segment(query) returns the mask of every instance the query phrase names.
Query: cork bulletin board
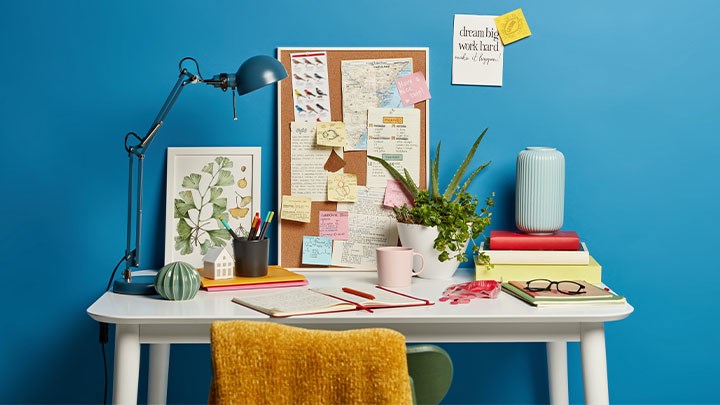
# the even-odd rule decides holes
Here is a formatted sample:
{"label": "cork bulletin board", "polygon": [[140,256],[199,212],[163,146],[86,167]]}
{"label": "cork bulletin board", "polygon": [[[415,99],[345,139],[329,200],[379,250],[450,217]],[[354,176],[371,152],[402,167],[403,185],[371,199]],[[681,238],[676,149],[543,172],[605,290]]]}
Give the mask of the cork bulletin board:
{"label": "cork bulletin board", "polygon": [[[413,72],[422,72],[429,84],[429,59],[428,48],[279,48],[277,57],[292,77],[292,69],[291,54],[319,52],[327,52],[327,74],[330,99],[331,121],[343,121],[343,107],[341,62],[345,60],[365,60],[413,58]],[[303,236],[319,236],[319,211],[337,211],[337,203],[330,201],[312,201],[311,206],[311,219],[309,223],[278,219],[278,264],[284,267],[306,270],[331,270],[340,268],[331,266],[302,265]],[[278,83],[278,208],[282,209],[282,195],[291,195],[291,124],[296,118],[291,77]],[[414,108],[420,110],[420,177],[419,185],[424,189],[426,185],[429,160],[428,138],[429,100],[414,104]],[[345,149],[343,158],[346,162],[343,172],[357,175],[357,186],[366,186],[366,151],[362,150],[349,151]],[[355,270],[343,267],[342,270]]]}

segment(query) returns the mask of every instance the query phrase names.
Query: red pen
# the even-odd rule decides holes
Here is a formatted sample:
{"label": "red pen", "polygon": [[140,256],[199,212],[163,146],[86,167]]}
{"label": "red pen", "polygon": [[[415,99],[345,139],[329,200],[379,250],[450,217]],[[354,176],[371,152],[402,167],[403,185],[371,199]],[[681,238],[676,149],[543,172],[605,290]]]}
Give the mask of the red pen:
{"label": "red pen", "polygon": [[260,217],[259,219],[259,216],[254,218],[248,236],[248,240],[254,240],[255,236],[256,236],[259,225]]}
{"label": "red pen", "polygon": [[375,298],[375,296],[371,295],[371,294],[356,290],[351,288],[343,287],[341,291],[364,298],[372,300],[376,299]]}

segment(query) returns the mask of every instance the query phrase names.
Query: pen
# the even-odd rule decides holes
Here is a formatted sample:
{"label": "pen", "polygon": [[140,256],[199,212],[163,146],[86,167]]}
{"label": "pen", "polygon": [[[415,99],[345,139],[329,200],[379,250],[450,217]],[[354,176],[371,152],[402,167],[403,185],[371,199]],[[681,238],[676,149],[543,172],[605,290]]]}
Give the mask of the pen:
{"label": "pen", "polygon": [[217,217],[228,231],[233,238],[233,239],[237,239],[239,238],[238,236],[232,229],[229,225],[222,217]]}
{"label": "pen", "polygon": [[258,216],[253,219],[253,220],[250,231],[249,230],[248,240],[254,240],[257,232],[257,226],[259,219],[260,221],[259,216]]}
{"label": "pen", "polygon": [[343,292],[361,297],[372,300],[376,299],[374,298],[376,297],[372,295],[361,291],[356,290],[351,288],[343,287],[342,290]]}
{"label": "pen", "polygon": [[259,241],[260,240],[264,239],[267,229],[274,216],[274,211],[269,211],[267,215],[266,216],[265,222],[262,226],[262,228],[258,237]]}

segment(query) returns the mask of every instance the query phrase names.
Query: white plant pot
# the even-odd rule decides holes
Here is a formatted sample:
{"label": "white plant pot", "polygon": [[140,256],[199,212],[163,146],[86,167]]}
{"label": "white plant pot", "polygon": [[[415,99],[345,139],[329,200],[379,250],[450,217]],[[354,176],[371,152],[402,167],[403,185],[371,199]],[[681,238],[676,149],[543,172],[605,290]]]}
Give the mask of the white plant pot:
{"label": "white plant pot", "polygon": [[[436,227],[430,227],[414,224],[397,223],[400,241],[402,246],[411,248],[416,252],[422,254],[424,261],[424,269],[417,277],[429,279],[440,279],[444,280],[452,278],[460,263],[457,259],[452,259],[442,262],[438,259],[440,253],[434,247],[434,242],[439,233]],[[463,246],[463,251],[467,248],[468,240]]]}

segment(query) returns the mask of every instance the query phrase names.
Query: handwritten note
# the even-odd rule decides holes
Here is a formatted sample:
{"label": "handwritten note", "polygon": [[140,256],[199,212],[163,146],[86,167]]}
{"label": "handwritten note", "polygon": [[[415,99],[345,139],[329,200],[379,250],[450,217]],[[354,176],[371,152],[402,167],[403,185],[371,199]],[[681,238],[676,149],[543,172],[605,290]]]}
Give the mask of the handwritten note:
{"label": "handwritten note", "polygon": [[334,240],[348,240],[349,234],[348,212],[328,211],[320,211],[319,216],[319,232],[320,236],[328,237]]}
{"label": "handwritten note", "polygon": [[335,173],[328,173],[327,187],[328,201],[349,202],[355,201],[357,197],[357,177],[355,174]]}
{"label": "handwritten note", "polygon": [[[314,201],[326,201],[326,195],[327,173],[324,168],[331,153],[326,149],[316,147],[316,124],[312,122],[291,122],[291,159],[290,163],[291,171],[290,181],[291,187],[291,195],[300,195],[309,197]],[[342,160],[343,150],[337,147],[339,153],[332,152]],[[341,165],[337,170],[342,169]]]}
{"label": "handwritten note", "polygon": [[424,76],[420,71],[407,76],[396,78],[396,85],[401,98],[402,104],[405,106],[410,106],[414,104],[431,98],[427,83]]}
{"label": "handwritten note", "polygon": [[452,84],[496,86],[502,86],[504,48],[499,36],[494,20],[495,16],[469,15],[455,15],[454,21],[452,79]]}
{"label": "handwritten note", "polygon": [[327,237],[305,236],[303,238],[302,264],[311,265],[331,265],[332,249],[332,239]]}
{"label": "handwritten note", "polygon": [[316,127],[316,131],[317,137],[316,141],[318,145],[337,147],[344,147],[345,145],[347,136],[346,131],[346,127],[344,122],[317,122]]}
{"label": "handwritten note", "polygon": [[411,198],[403,187],[399,181],[392,179],[387,179],[387,185],[385,191],[385,195],[383,205],[387,207],[391,207],[407,205],[411,207],[413,206],[413,202]]}
{"label": "handwritten note", "polygon": [[337,203],[337,210],[348,212],[350,234],[347,241],[334,240],[332,261],[333,265],[349,267],[357,269],[376,269],[376,261],[375,248],[382,246],[396,246],[398,240],[397,223],[393,216],[392,210],[382,205],[384,189],[378,188],[358,187],[358,200],[354,203]]}
{"label": "handwritten note", "polygon": [[[413,108],[383,109],[372,108],[368,110],[368,129],[367,154],[381,157],[402,173],[407,169],[415,183],[419,185],[420,173],[420,110]],[[387,170],[379,162],[367,159],[367,173],[366,186],[371,187],[384,188],[391,176]]]}
{"label": "handwritten note", "polygon": [[507,45],[511,43],[527,37],[531,35],[530,29],[520,8],[511,12],[494,19],[503,44]]}
{"label": "handwritten note", "polygon": [[281,219],[309,223],[311,222],[311,200],[309,197],[297,196],[289,196],[286,195],[282,196]]}

